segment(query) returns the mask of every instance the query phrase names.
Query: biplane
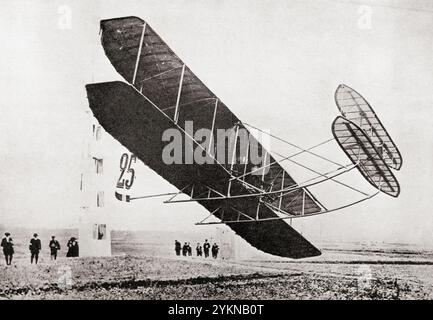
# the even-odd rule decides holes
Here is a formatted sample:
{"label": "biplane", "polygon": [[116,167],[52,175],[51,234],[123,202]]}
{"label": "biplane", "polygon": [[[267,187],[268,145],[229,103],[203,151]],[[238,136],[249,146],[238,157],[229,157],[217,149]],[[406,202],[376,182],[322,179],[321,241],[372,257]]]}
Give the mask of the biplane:
{"label": "biplane", "polygon": [[[261,167],[252,162],[247,150],[242,150],[237,146],[240,130],[249,132],[260,129],[241,121],[229,109],[183,62],[145,21],[136,17],[125,17],[100,21],[101,41],[106,55],[116,70],[126,80],[91,84],[86,85],[89,105],[94,115],[104,129],[146,165],[177,188],[177,192],[138,197],[124,196],[116,192],[116,199],[128,202],[155,196],[169,196],[163,203],[196,202],[208,210],[208,216],[197,224],[201,225],[219,223],[228,225],[234,232],[256,248],[270,254],[283,257],[302,258],[320,255],[320,251],[292,227],[286,220],[327,213],[349,207],[372,198],[381,192],[395,197],[399,195],[400,187],[391,169],[399,170],[402,164],[402,158],[396,146],[368,102],[356,91],[345,85],[340,85],[335,92],[335,101],[341,114],[332,124],[333,137],[350,160],[350,164],[342,165],[317,153],[313,150],[327,141],[305,149],[276,136],[268,134],[273,138],[296,147],[298,151],[287,156],[277,155],[266,149],[257,140],[258,150],[266,159]],[[211,163],[165,163],[161,156],[165,148],[161,138],[166,130],[177,129],[191,146],[199,149],[215,161]],[[224,150],[232,160],[239,160],[241,150],[244,161],[221,162],[216,159],[214,149],[203,148],[203,141],[197,141],[186,129],[184,124],[192,120],[195,127],[208,129],[213,134],[219,129],[229,130],[232,134]],[[360,193],[362,198],[334,208],[328,208],[312,194],[309,188],[326,181],[333,181]],[[317,175],[302,182],[297,182],[281,164],[286,161],[305,166],[294,159],[302,153],[328,161],[337,166],[333,170],[323,173],[310,169]],[[337,177],[355,169],[377,190],[372,195],[341,182]]]}

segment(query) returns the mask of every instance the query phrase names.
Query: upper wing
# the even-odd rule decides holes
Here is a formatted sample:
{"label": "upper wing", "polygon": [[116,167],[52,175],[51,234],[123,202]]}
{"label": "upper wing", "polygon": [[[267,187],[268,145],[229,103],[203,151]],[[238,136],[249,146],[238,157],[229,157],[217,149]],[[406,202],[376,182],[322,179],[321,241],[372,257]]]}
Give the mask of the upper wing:
{"label": "upper wing", "polygon": [[[186,121],[192,121],[195,128],[204,128],[212,130],[215,136],[218,129],[230,129],[234,132],[236,127],[241,122],[190,70],[146,22],[136,17],[126,17],[101,21],[101,41],[107,56],[115,68],[121,75],[165,114],[183,128]],[[307,188],[300,188],[288,193],[283,193],[264,199],[271,204],[294,215],[299,215],[322,212],[323,208],[319,202],[313,197]],[[242,180],[264,191],[284,189],[298,186],[294,180],[259,143],[258,155],[266,153],[270,164],[268,172],[260,177],[249,175]],[[225,164],[226,169],[232,170],[233,175],[239,176],[252,170],[256,165],[248,159],[246,165],[239,164],[232,166]],[[234,141],[230,141],[225,146],[225,155],[229,153],[230,144]],[[248,130],[240,124],[246,132]]]}

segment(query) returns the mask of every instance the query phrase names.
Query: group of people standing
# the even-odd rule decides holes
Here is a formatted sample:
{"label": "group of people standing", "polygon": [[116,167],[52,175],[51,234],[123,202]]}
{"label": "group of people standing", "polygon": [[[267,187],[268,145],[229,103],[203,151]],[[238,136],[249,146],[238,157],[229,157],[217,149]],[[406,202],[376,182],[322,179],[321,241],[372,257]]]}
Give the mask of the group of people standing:
{"label": "group of people standing", "polygon": [[[207,258],[209,257],[209,253],[211,252],[214,259],[216,259],[218,255],[219,250],[219,246],[215,243],[211,246],[207,239],[205,239],[205,241],[202,246],[200,243],[197,243],[196,249],[196,256],[198,257],[202,257],[204,252],[204,257]],[[175,251],[177,256],[183,255],[184,256],[192,256],[192,247],[191,247],[189,242],[185,242],[183,247],[179,241],[175,240]]]}
{"label": "group of people standing", "polygon": [[[3,248],[3,252],[6,261],[6,265],[11,265],[14,253],[14,243],[10,233],[6,232],[4,237],[1,242],[1,247]],[[39,237],[37,233],[34,233],[31,239],[29,244],[30,258],[31,264],[37,264],[39,259],[39,254],[42,248],[41,240],[37,237]],[[78,257],[79,253],[78,241],[75,237],[71,237],[67,244],[68,250],[66,257]],[[55,236],[52,236],[49,244],[51,260],[56,260],[58,251],[61,249],[60,243],[56,240]]]}

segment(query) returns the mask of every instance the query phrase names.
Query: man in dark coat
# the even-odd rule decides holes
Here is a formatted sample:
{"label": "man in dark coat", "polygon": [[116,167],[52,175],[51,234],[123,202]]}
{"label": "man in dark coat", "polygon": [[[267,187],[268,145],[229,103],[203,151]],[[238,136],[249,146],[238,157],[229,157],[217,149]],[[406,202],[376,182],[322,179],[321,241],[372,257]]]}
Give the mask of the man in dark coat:
{"label": "man in dark coat", "polygon": [[192,256],[192,246],[191,248],[189,241],[187,247],[187,252],[188,256]]}
{"label": "man in dark coat", "polygon": [[182,255],[185,256],[187,255],[188,250],[188,246],[186,242],[185,242],[182,248]]}
{"label": "man in dark coat", "polygon": [[197,242],[196,251],[197,257],[203,256],[202,255],[202,246],[198,243]]}
{"label": "man in dark coat", "polygon": [[203,248],[205,257],[206,259],[209,255],[210,244],[209,243],[207,239],[205,239],[205,241],[203,245]]}
{"label": "man in dark coat", "polygon": [[78,239],[75,239],[75,241],[73,241],[72,246],[72,253],[73,257],[79,257],[79,248]]}
{"label": "man in dark coat", "polygon": [[56,239],[55,241],[55,236],[50,237],[52,238],[49,244],[49,246],[51,254],[51,260],[56,260],[57,256],[57,251],[61,248],[59,243]]}
{"label": "man in dark coat", "polygon": [[38,234],[34,233],[36,234],[33,234],[33,237],[30,241],[29,249],[31,253],[31,262],[32,264],[34,259],[35,263],[36,264],[38,263],[39,253],[41,249],[41,242],[39,238],[38,240]]}
{"label": "man in dark coat", "polygon": [[72,257],[72,251],[71,246],[72,248],[72,243],[73,239],[74,239],[76,238],[72,237],[68,240],[67,245],[68,250],[66,256],[67,257]]}
{"label": "man in dark coat", "polygon": [[181,243],[179,241],[175,240],[175,251],[177,256],[179,256],[181,251]]}
{"label": "man in dark coat", "polygon": [[215,259],[216,259],[218,254],[219,248],[217,244],[215,242],[212,246],[212,250],[211,248],[212,253],[212,257]]}
{"label": "man in dark coat", "polygon": [[1,247],[3,248],[3,252],[5,257],[6,263],[6,265],[11,265],[12,260],[14,252],[14,247],[13,249],[14,244],[9,232],[6,232],[4,237],[1,242]]}

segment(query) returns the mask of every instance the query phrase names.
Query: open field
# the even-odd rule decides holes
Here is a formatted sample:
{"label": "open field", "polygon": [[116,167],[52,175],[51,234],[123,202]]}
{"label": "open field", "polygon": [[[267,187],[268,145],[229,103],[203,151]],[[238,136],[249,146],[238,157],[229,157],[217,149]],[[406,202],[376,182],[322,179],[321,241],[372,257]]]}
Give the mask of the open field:
{"label": "open field", "polygon": [[[25,244],[17,245],[16,259],[13,266],[0,265],[0,298],[25,299],[242,299],[433,299],[433,252],[411,247],[402,249],[402,245],[370,245],[366,247],[361,244],[342,244],[325,247],[322,256],[310,259],[296,260],[259,257],[238,261],[174,257],[172,251],[171,235],[156,237],[137,233],[113,232],[113,258],[63,258],[63,252],[56,262],[49,261],[48,247],[43,249],[40,265],[30,265],[26,248],[25,236],[15,231],[15,239]],[[59,239],[64,246],[65,239],[74,234],[75,230],[57,231]],[[49,231],[46,235],[41,231],[41,237],[49,237]]]}

